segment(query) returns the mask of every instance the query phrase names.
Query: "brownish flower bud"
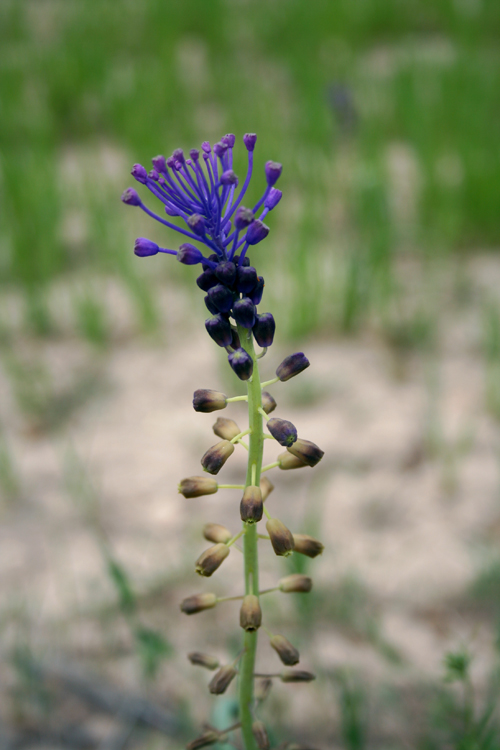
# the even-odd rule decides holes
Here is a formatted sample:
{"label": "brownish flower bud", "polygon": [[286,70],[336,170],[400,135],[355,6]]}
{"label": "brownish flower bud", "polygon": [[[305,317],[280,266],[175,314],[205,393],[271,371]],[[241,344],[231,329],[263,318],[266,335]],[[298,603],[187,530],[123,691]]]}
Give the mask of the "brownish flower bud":
{"label": "brownish flower bud", "polygon": [[209,684],[210,693],[215,694],[220,694],[224,693],[231,682],[237,674],[237,670],[230,666],[224,666],[216,672]]}
{"label": "brownish flower bud", "polygon": [[247,523],[255,523],[261,520],[263,513],[263,502],[261,488],[252,485],[245,488],[243,496],[240,505],[240,511],[241,519]]}
{"label": "brownish flower bud", "polygon": [[287,451],[294,455],[309,466],[314,467],[321,460],[324,455],[324,452],[317,445],[310,441],[305,440],[298,438],[291,446],[287,447]]}
{"label": "brownish flower bud", "polygon": [[203,534],[204,538],[216,544],[220,543],[225,544],[233,537],[231,531],[222,525],[214,523],[206,523],[203,528]]}
{"label": "brownish flower bud", "polygon": [[272,518],[267,521],[266,526],[275,554],[279,556],[286,556],[290,555],[294,547],[293,535],[289,530],[279,519]]}
{"label": "brownish flower bud", "polygon": [[208,477],[201,477],[195,476],[181,480],[178,486],[178,491],[186,498],[190,498],[213,494],[218,491],[218,485],[217,481]]}
{"label": "brownish flower bud", "polygon": [[288,450],[278,455],[277,460],[279,464],[279,468],[283,470],[288,470],[306,467],[307,465],[306,463],[296,456],[291,454]]}
{"label": "brownish flower bud", "polygon": [[315,675],[309,672],[301,670],[284,670],[280,676],[281,681],[286,683],[301,682],[310,682],[316,679]]}
{"label": "brownish flower bud", "polygon": [[217,602],[217,596],[213,593],[206,593],[202,594],[194,595],[184,599],[181,603],[180,607],[182,612],[186,614],[191,615],[216,606]]}
{"label": "brownish flower bud", "polygon": [[195,391],[193,398],[193,404],[194,410],[198,412],[209,413],[218,410],[223,409],[227,406],[227,402],[225,394],[214,390],[206,389],[200,389]]}
{"label": "brownish flower bud", "polygon": [[262,613],[258,597],[254,595],[246,595],[243,600],[240,612],[240,625],[246,632],[255,632],[261,625],[262,617]]}
{"label": "brownish flower bud", "polygon": [[213,426],[213,432],[218,436],[225,440],[231,440],[242,432],[234,420],[227,418],[223,418],[219,417]]}
{"label": "brownish flower bud", "polygon": [[303,534],[293,534],[295,546],[294,551],[312,558],[314,558],[321,554],[324,550],[324,545],[313,537]]}
{"label": "brownish flower bud", "polygon": [[274,489],[274,486],[270,480],[265,476],[260,478],[260,488],[262,495],[262,499],[264,502]]}
{"label": "brownish flower bud", "polygon": [[224,543],[218,543],[206,550],[200,555],[195,564],[196,572],[205,577],[209,577],[215,572],[230,553],[230,549]]}
{"label": "brownish flower bud", "polygon": [[270,640],[270,644],[277,653],[283,664],[287,666],[293,666],[299,662],[300,656],[298,651],[284,636],[278,635],[274,635]]}
{"label": "brownish flower bud", "polygon": [[259,720],[255,720],[252,724],[252,732],[256,741],[259,750],[269,750],[270,746],[269,739],[264,724]]}
{"label": "brownish flower bud", "polygon": [[201,460],[201,463],[205,471],[213,475],[217,474],[234,451],[234,445],[227,440],[223,440],[218,443],[207,450]]}
{"label": "brownish flower bud", "polygon": [[186,750],[197,750],[204,747],[217,743],[220,739],[220,734],[217,732],[212,730],[208,730],[198,737],[186,745]]}
{"label": "brownish flower bud", "polygon": [[198,652],[192,652],[188,654],[189,661],[194,665],[202,666],[207,669],[212,670],[219,668],[219,660],[213,656]]}
{"label": "brownish flower bud", "polygon": [[266,414],[269,414],[274,411],[277,406],[276,402],[272,395],[266,391],[263,391],[261,395],[262,401],[262,407]]}
{"label": "brownish flower bud", "polygon": [[292,574],[279,580],[279,588],[282,592],[289,593],[296,592],[303,593],[307,593],[311,591],[313,583],[310,577],[300,574]]}
{"label": "brownish flower bud", "polygon": [[255,683],[255,687],[254,694],[256,701],[263,702],[268,696],[272,687],[273,683],[272,678],[262,678]]}

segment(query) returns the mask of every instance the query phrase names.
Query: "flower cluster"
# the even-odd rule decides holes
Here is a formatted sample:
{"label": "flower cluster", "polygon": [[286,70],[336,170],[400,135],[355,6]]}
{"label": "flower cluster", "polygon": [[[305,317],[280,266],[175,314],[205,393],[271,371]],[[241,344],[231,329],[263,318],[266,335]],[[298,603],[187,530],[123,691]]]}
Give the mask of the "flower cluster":
{"label": "flower cluster", "polygon": [[[128,188],[122,195],[123,202],[140,208],[157,221],[185,236],[190,242],[185,242],[176,250],[164,248],[145,238],[137,238],[135,245],[135,254],[142,257],[163,253],[174,255],[179,262],[189,265],[202,264],[202,272],[197,279],[197,286],[206,293],[205,304],[212,316],[205,323],[207,332],[219,346],[226,348],[230,365],[241,380],[251,378],[253,367],[252,359],[241,345],[234,323],[251,331],[258,345],[266,349],[272,344],[275,330],[274,317],[269,313],[257,314],[257,308],[263,296],[264,280],[250,263],[247,250],[267,237],[270,228],[263,221],[267,214],[276,207],[282,196],[281,191],[274,187],[282,172],[281,164],[270,161],[265,164],[266,187],[262,196],[252,209],[241,205],[252,176],[256,135],[248,133],[242,138],[248,154],[247,174],[241,189],[237,192],[239,181],[233,169],[233,149],[236,136],[228,134],[212,147],[206,140],[200,150],[192,149],[187,159],[182,149],[176,149],[170,157],[158,156],[152,159],[153,169],[148,172],[141,164],[135,164],[131,172],[135,179],[146,186],[164,205],[164,210],[169,217],[183,220],[185,227],[180,226],[152,212],[133,188]],[[206,257],[192,241],[203,244],[211,253]]]}

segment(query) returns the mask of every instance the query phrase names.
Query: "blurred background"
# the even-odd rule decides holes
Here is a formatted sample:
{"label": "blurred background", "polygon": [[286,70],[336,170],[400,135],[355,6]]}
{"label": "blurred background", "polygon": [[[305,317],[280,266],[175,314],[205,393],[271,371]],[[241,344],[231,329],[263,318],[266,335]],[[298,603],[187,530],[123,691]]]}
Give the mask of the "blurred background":
{"label": "blurred background", "polygon": [[[283,200],[269,218],[270,236],[250,256],[267,281],[262,310],[272,311],[277,321],[277,341],[262,362],[262,376],[269,379],[284,355],[304,349],[313,366],[297,380],[273,387],[279,414],[327,451],[319,468],[274,476],[273,511],[297,532],[315,534],[327,545],[322,558],[277,560],[262,543],[262,585],[271,586],[286,572],[306,571],[316,580],[313,594],[266,598],[265,621],[300,647],[303,667],[319,674],[314,685],[275,685],[260,715],[272,730],[273,747],[292,740],[307,748],[500,748],[500,549],[500,4],[495,0],[182,0],[0,0],[0,664],[0,748],[180,748],[199,731],[205,718],[221,728],[234,722],[234,687],[217,700],[207,694],[208,673],[189,664],[185,653],[201,649],[228,661],[239,650],[238,605],[230,602],[189,619],[177,605],[187,594],[213,590],[220,596],[240,593],[241,569],[236,549],[213,580],[194,579],[193,561],[206,545],[199,532],[205,520],[238,528],[238,491],[187,501],[176,493],[179,478],[200,473],[199,458],[213,442],[211,417],[191,411],[192,391],[203,386],[241,394],[222,353],[204,334],[206,311],[192,270],[161,256],[140,260],[133,255],[133,239],[142,235],[169,247],[177,238],[119,200],[133,163],[236,133],[236,174],[246,170],[245,132],[258,132],[250,203],[263,193],[265,160],[281,161]],[[223,482],[240,482],[246,457],[237,453],[225,468]],[[264,636],[260,668],[280,668]],[[237,403],[227,415],[245,421],[244,409]]]}

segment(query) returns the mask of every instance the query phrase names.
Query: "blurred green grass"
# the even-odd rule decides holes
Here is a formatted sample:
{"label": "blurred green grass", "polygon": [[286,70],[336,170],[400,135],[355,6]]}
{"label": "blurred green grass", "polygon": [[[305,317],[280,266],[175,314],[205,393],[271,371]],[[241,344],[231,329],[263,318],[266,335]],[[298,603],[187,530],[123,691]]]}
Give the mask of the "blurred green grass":
{"label": "blurred green grass", "polygon": [[[154,302],[156,288],[168,277],[184,281],[188,276],[173,263],[136,263],[130,245],[134,234],[161,237],[161,232],[135,213],[131,216],[119,202],[120,190],[130,184],[129,165],[182,145],[185,149],[226,132],[259,133],[258,163],[273,158],[285,164],[281,185],[286,197],[271,221],[273,235],[253,259],[264,272],[277,263],[281,277],[269,292],[269,305],[279,302],[278,323],[292,337],[320,329],[356,330],[372,308],[383,316],[398,290],[393,278],[396,255],[409,251],[424,259],[437,253],[499,245],[498,206],[500,202],[500,4],[495,0],[415,0],[403,3],[393,0],[319,0],[305,5],[301,0],[182,0],[117,0],[4,0],[0,6],[0,201],[0,282],[21,291],[26,303],[26,320],[35,333],[48,334],[59,324],[47,301],[52,283],[101,274],[117,276],[127,288],[145,328],[153,328],[159,319]],[[75,297],[76,330],[101,345],[109,330],[104,301],[97,296]],[[258,170],[250,197],[258,196],[264,181]],[[245,170],[242,148],[236,156],[236,171]]]}

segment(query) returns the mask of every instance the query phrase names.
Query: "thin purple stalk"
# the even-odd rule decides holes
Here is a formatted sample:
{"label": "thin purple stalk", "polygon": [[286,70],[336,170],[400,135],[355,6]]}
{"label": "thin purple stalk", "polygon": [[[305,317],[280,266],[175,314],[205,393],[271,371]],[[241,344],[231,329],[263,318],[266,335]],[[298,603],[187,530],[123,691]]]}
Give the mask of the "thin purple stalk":
{"label": "thin purple stalk", "polygon": [[230,219],[236,209],[239,205],[242,199],[245,194],[250,182],[252,176],[253,166],[253,152],[248,150],[248,165],[247,174],[244,183],[237,199],[229,214],[225,218]]}

